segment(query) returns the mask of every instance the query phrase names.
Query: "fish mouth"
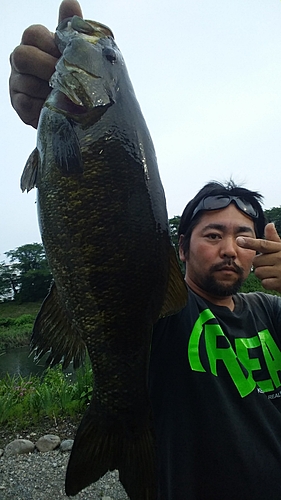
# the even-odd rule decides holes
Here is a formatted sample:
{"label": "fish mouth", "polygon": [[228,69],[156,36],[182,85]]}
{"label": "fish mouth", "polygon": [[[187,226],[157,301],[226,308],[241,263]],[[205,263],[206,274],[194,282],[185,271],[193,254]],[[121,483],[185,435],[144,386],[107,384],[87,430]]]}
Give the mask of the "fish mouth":
{"label": "fish mouth", "polygon": [[56,100],[55,107],[59,110],[63,112],[68,115],[74,115],[74,116],[78,115],[83,115],[88,114],[89,110],[87,106],[83,105],[81,101],[71,98],[63,92],[59,90],[56,94]]}
{"label": "fish mouth", "polygon": [[88,72],[64,61],[60,63],[60,69],[55,72],[50,81],[50,86],[54,88],[46,102],[48,107],[75,119],[76,118],[88,116],[99,116],[105,112],[107,108],[113,104],[114,100],[109,90],[100,76]]}
{"label": "fish mouth", "polygon": [[96,123],[114,102],[110,97],[107,98],[107,102],[97,102],[94,106],[89,104],[88,102],[85,104],[78,98],[76,94],[72,92],[67,94],[62,90],[57,90],[53,95],[51,94],[45,105],[50,109],[64,115],[75,122],[84,124],[84,125]]}

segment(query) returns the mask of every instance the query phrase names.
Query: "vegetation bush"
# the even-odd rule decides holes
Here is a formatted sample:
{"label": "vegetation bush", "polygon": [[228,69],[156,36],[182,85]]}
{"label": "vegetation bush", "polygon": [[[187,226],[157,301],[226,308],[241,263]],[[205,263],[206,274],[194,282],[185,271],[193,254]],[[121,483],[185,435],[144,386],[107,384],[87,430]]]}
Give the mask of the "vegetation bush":
{"label": "vegetation bush", "polygon": [[16,318],[10,317],[0,317],[0,352],[9,348],[23,346],[29,344],[35,316],[30,314],[24,314]]}
{"label": "vegetation bush", "polygon": [[41,303],[39,302],[34,302],[26,303],[23,305],[18,304],[14,301],[0,303],[0,353],[10,348],[25,346],[29,344],[34,321],[39,310]]}
{"label": "vegetation bush", "polygon": [[253,292],[257,291],[267,293],[267,294],[280,295],[278,292],[267,290],[263,287],[260,280],[255,276],[254,272],[251,272],[243,284],[240,291],[246,293]]}
{"label": "vegetation bush", "polygon": [[[87,359],[84,367],[71,374],[63,372],[61,366],[46,370],[42,376],[21,377],[17,375],[13,376],[7,375],[0,380],[0,424],[1,428],[21,429],[43,423],[46,419],[59,420],[60,418],[77,416],[83,413],[90,401],[93,388],[93,377],[90,363]],[[0,356],[7,348],[18,347],[29,344],[33,323],[40,306],[40,302],[21,305],[11,302],[0,303]]]}
{"label": "vegetation bush", "polygon": [[77,370],[74,375],[70,374],[64,373],[61,366],[46,370],[42,377],[36,376],[25,377],[17,376],[12,377],[8,375],[0,380],[0,425],[19,429],[36,424],[47,417],[57,420],[62,417],[71,417],[84,411],[89,403],[91,398],[93,387],[93,378],[91,366],[88,360],[84,367]]}

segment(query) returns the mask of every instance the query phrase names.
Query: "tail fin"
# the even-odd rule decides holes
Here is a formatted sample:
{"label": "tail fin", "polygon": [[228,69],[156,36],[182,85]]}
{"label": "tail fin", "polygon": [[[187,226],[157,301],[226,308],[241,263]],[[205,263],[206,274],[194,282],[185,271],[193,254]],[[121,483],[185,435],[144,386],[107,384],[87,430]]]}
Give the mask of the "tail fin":
{"label": "tail fin", "polygon": [[65,491],[68,496],[73,496],[103,476],[108,470],[119,469],[119,478],[131,500],[156,500],[156,482],[155,449],[153,434],[150,427],[144,428],[140,431],[130,432],[125,431],[118,421],[107,423],[94,417],[89,410],[83,418],[76,435],[66,474]]}

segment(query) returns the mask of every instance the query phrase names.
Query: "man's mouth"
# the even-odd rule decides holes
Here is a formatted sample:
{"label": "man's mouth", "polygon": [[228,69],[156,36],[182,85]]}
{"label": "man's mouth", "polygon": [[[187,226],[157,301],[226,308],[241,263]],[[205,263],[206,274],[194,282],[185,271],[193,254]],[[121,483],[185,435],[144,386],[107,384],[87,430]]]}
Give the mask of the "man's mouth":
{"label": "man's mouth", "polygon": [[237,273],[237,270],[233,267],[227,266],[223,266],[225,267],[221,267],[221,268],[217,270],[222,271],[233,272]]}
{"label": "man's mouth", "polygon": [[225,262],[212,266],[212,272],[218,272],[222,271],[226,272],[235,273],[242,277],[243,273],[243,268],[242,268],[233,262],[231,264],[227,264]]}

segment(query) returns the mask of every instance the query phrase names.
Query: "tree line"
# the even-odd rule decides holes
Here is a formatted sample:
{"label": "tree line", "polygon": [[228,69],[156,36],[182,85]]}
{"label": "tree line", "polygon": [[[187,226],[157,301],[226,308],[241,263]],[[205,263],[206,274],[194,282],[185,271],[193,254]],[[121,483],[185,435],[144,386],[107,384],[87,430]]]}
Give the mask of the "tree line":
{"label": "tree line", "polygon": [[[52,281],[52,275],[48,265],[44,249],[42,243],[33,243],[21,246],[13,250],[5,252],[7,260],[0,263],[0,297],[3,300],[14,300],[20,303],[25,302],[36,302],[46,297]],[[281,206],[265,210],[266,218],[268,222],[274,222],[279,235],[281,236]],[[169,220],[172,241],[178,254],[178,229],[180,216],[175,216]],[[258,280],[252,272],[243,286],[242,291],[249,292],[249,291],[264,290]],[[184,269],[181,262],[180,264],[184,274]]]}
{"label": "tree line", "polygon": [[44,298],[47,294],[52,280],[52,276],[48,264],[42,243],[33,243],[22,246],[4,253],[8,260],[0,263],[0,297],[5,300],[14,300],[20,303],[25,302],[35,302]]}

